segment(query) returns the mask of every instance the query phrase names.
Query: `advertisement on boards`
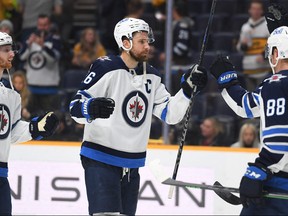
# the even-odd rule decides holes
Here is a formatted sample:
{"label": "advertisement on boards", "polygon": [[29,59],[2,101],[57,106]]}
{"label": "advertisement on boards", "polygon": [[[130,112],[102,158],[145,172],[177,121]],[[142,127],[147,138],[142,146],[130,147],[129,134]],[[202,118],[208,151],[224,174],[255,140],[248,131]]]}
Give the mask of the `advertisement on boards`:
{"label": "advertisement on boards", "polygon": [[[9,177],[12,195],[13,214],[40,215],[88,215],[88,206],[86,196],[84,174],[80,162],[70,162],[66,163],[62,162],[28,161],[11,161],[9,164]],[[168,215],[187,215],[196,214],[209,215],[213,214],[213,207],[214,193],[210,191],[199,189],[191,189],[180,187],[175,187],[172,199],[168,199],[168,193],[170,186],[161,184],[150,170],[148,166],[140,169],[141,178],[137,215],[153,215],[157,214]],[[214,180],[214,172],[210,169],[186,168],[181,168],[179,175],[179,179],[196,183],[200,183],[211,184]],[[162,171],[170,174],[173,167],[164,167]]]}

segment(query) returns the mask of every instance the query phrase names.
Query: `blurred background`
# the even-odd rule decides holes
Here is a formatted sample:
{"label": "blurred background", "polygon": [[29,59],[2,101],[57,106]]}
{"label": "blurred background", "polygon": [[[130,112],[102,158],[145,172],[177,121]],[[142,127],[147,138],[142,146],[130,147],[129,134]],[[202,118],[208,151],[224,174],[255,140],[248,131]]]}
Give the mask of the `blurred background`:
{"label": "blurred background", "polygon": [[[75,94],[91,63],[100,56],[112,54],[118,54],[118,48],[113,35],[114,27],[117,22],[125,17],[141,18],[147,22],[153,30],[155,41],[151,47],[151,58],[149,63],[160,71],[169,91],[173,96],[180,88],[180,78],[190,65],[199,61],[199,55],[205,30],[208,22],[212,0],[107,0],[103,1],[97,0],[0,0],[0,30],[11,34],[19,51],[14,61],[14,66],[11,71],[14,86],[21,95],[23,108],[22,113],[23,119],[28,120],[50,109],[54,110],[59,117],[61,121],[56,133],[50,140],[73,141],[82,141],[83,125],[79,125],[71,119],[68,109],[71,98]],[[242,86],[252,91],[256,88],[258,80],[262,80],[270,73],[265,66],[268,62],[263,58],[264,46],[258,43],[259,38],[267,38],[270,34],[266,32],[257,32],[257,26],[265,24],[264,14],[267,8],[268,0],[221,0],[217,3],[205,54],[203,64],[208,70],[214,58],[219,54],[229,55],[236,68]],[[214,78],[209,76],[209,81],[204,91],[195,97],[189,121],[185,144],[189,145],[210,146],[257,147],[258,141],[259,119],[248,120],[237,117],[226,104],[219,92]],[[184,122],[174,126],[164,126],[160,120],[153,117],[150,133],[150,139],[162,144],[178,144],[180,140]],[[37,42],[37,37],[51,42],[58,52],[57,60],[46,64],[39,53],[28,53],[27,44],[35,42],[41,44],[41,40]],[[253,69],[242,60],[248,55],[255,54],[255,62],[252,62]],[[48,83],[45,70],[53,70],[55,74],[54,82]],[[32,75],[35,70],[43,72],[42,81],[38,80]],[[246,32],[244,25],[250,25],[251,29]],[[170,44],[166,39],[168,35],[170,39]]]}

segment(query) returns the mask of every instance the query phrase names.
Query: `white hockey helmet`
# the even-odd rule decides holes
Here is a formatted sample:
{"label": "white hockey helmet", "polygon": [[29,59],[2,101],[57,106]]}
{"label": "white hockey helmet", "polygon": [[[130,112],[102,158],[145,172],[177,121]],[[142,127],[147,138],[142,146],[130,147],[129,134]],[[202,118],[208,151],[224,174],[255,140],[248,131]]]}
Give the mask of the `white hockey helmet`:
{"label": "white hockey helmet", "polygon": [[[277,28],[270,34],[270,35],[267,41],[267,44],[265,52],[266,57],[268,57],[269,62],[272,68],[273,68],[278,64],[278,60],[281,59],[288,59],[288,27],[286,26],[282,26]],[[278,56],[275,64],[272,64],[271,59],[272,53],[273,55],[273,49],[276,48],[277,48],[278,52]]]}
{"label": "white hockey helmet", "polygon": [[[119,48],[123,48],[124,50],[129,51],[132,47],[132,34],[135,32],[139,32],[143,31],[148,32],[148,43],[151,43],[155,41],[154,38],[152,30],[146,22],[141,19],[131,18],[125,18],[123,19],[117,23],[114,29],[114,37],[117,43]],[[124,36],[128,38],[131,42],[131,46],[128,49],[123,46],[123,42],[122,40]]]}
{"label": "white hockey helmet", "polygon": [[0,46],[7,45],[11,45],[13,44],[12,37],[6,33],[2,32],[0,32]]}

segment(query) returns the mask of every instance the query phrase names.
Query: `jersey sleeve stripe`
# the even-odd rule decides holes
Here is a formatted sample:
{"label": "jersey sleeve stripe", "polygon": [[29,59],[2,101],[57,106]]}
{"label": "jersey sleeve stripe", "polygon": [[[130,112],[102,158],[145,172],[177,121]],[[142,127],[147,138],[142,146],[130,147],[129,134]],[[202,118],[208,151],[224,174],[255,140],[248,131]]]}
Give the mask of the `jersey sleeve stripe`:
{"label": "jersey sleeve stripe", "polygon": [[92,96],[84,90],[79,90],[77,94],[81,94],[87,98],[92,98]]}
{"label": "jersey sleeve stripe", "polygon": [[161,120],[164,121],[166,120],[166,118],[168,110],[168,103],[167,103],[161,114]]}
{"label": "jersey sleeve stripe", "polygon": [[260,104],[259,97],[260,96],[256,94],[252,94],[252,96],[254,100],[254,101],[259,107]]}
{"label": "jersey sleeve stripe", "polygon": [[248,118],[252,118],[254,117],[251,110],[249,102],[249,98],[247,94],[248,93],[246,93],[243,98],[243,102],[245,111]]}

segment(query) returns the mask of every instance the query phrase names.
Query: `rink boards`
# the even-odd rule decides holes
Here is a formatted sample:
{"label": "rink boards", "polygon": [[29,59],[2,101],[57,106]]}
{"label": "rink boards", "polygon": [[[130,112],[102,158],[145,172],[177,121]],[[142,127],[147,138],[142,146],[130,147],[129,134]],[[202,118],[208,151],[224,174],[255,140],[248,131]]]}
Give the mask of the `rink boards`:
{"label": "rink boards", "polygon": [[[9,177],[12,193],[13,214],[44,215],[42,214],[59,215],[87,215],[87,206],[84,177],[79,155],[80,147],[80,143],[76,142],[62,142],[35,141],[12,146],[11,149],[9,165]],[[168,215],[185,215],[238,214],[242,206],[233,206],[226,203],[215,195],[213,191],[196,189],[176,188],[172,199],[168,199],[169,186],[161,184],[148,166],[140,169],[141,177],[140,189],[137,214],[142,215],[153,215],[157,214]],[[252,161],[257,157],[258,149],[249,149],[217,147],[199,147],[185,146],[182,155],[181,162],[179,167],[177,179],[190,182],[197,183],[213,184],[216,180],[220,181],[224,186],[234,187],[238,187],[242,176],[246,169],[247,162]],[[163,173],[172,176],[178,148],[179,147],[170,145],[152,145],[148,146],[147,158],[146,165],[155,160],[160,161]]]}

